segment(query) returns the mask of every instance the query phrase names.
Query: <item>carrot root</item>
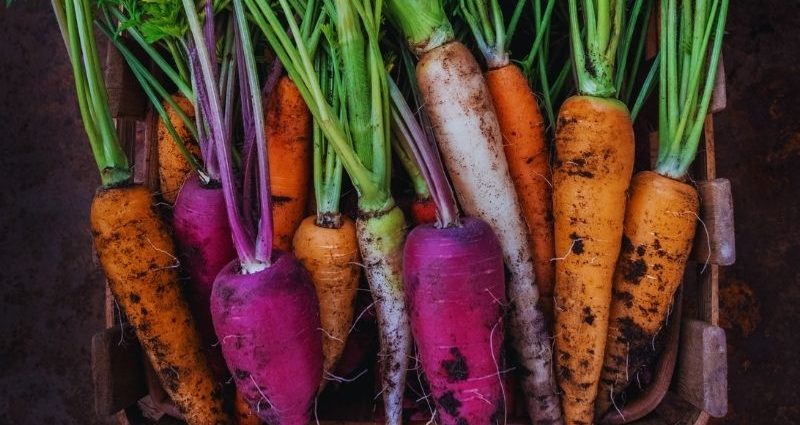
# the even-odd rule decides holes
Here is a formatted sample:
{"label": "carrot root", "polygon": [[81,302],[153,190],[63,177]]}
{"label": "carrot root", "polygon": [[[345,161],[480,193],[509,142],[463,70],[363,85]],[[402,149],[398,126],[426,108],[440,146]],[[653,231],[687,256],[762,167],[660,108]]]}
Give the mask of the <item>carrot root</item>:
{"label": "carrot root", "polygon": [[634,176],[631,186],[631,196],[626,209],[621,253],[615,271],[606,350],[596,407],[598,416],[603,414],[612,406],[612,396],[622,393],[642,367],[655,361],[658,353],[652,347],[653,340],[664,325],[676,291],[682,280],[685,266],[692,246],[699,208],[698,196],[695,187],[646,170]]}
{"label": "carrot root", "polygon": [[203,354],[201,339],[181,291],[178,273],[178,262],[172,240],[164,224],[155,209],[155,201],[151,193],[143,186],[133,185],[100,190],[96,193],[91,209],[91,226],[100,262],[105,272],[111,290],[125,315],[133,327],[164,388],[184,415],[189,425],[221,425],[230,423],[223,409],[220,390]]}
{"label": "carrot root", "polygon": [[611,99],[575,95],[566,101],[559,112],[555,148],[553,209],[555,222],[556,281],[555,292],[555,341],[557,372],[566,424],[589,424],[593,422],[595,402],[606,340],[613,273],[620,248],[627,190],[632,173],[634,156],[634,137],[629,112],[621,102]]}
{"label": "carrot root", "polygon": [[322,327],[323,377],[322,386],[327,382],[324,377],[334,375],[334,369],[344,350],[353,321],[354,307],[360,272],[360,261],[355,224],[351,219],[342,216],[340,228],[329,228],[321,227],[316,224],[316,216],[310,216],[303,221],[294,236],[294,252],[298,259],[310,273],[320,304],[320,316]]}
{"label": "carrot root", "polygon": [[266,130],[269,162],[271,196],[272,196],[274,244],[280,250],[290,250],[293,236],[305,216],[309,193],[312,151],[311,140],[311,115],[297,87],[288,77],[284,76],[279,81],[267,102],[265,110],[267,126]]}

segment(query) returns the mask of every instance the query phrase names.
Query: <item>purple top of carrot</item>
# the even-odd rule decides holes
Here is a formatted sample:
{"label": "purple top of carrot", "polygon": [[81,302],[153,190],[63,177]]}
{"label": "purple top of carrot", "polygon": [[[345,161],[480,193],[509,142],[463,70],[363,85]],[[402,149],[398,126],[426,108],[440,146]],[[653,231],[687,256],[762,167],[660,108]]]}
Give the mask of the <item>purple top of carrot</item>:
{"label": "purple top of carrot", "polygon": [[[393,106],[392,110],[393,130],[402,143],[407,143],[431,192],[431,197],[437,208],[437,227],[443,228],[456,226],[460,226],[458,211],[454,195],[448,181],[437,149],[432,135],[424,130],[392,78],[388,78],[389,88]],[[421,109],[420,114],[426,113]]]}

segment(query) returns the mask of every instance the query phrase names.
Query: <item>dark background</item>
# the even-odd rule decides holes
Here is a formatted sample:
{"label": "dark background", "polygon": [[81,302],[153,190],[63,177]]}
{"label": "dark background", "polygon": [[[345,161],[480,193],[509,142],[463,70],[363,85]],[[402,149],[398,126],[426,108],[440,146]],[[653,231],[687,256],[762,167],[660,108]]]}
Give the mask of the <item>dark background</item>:
{"label": "dark background", "polygon": [[[92,334],[103,328],[103,279],[93,264],[88,223],[88,207],[98,180],[73,97],[73,85],[66,54],[48,2],[38,0],[20,1],[10,9],[0,8],[0,257],[0,424],[100,424],[93,411],[89,343]],[[732,1],[724,50],[728,87],[728,109],[716,115],[718,174],[732,180],[735,200],[738,263],[723,272],[721,286],[722,324],[728,332],[729,356],[730,414],[718,423],[743,424],[800,423],[798,347],[800,320],[800,230],[798,165],[800,158],[800,73],[797,58],[800,53],[800,1]]]}

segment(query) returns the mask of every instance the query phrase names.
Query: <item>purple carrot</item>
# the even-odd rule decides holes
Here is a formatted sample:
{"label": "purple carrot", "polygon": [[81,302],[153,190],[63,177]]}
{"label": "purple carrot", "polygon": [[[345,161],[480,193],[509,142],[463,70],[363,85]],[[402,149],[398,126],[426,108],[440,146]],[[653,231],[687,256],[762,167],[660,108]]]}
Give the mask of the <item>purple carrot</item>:
{"label": "purple carrot", "polygon": [[390,79],[394,135],[409,146],[429,187],[438,212],[437,223],[417,226],[409,233],[404,249],[404,278],[411,325],[422,369],[427,378],[440,423],[446,425],[496,424],[505,423],[505,394],[503,384],[501,353],[504,333],[503,310],[506,303],[503,257],[499,242],[491,227],[480,219],[472,218],[459,219],[456,203],[434,143],[420,125],[397,87]]}
{"label": "purple carrot", "polygon": [[264,118],[250,37],[240,0],[233,2],[236,28],[234,42],[238,57],[245,58],[239,69],[239,83],[247,89],[241,101],[251,107],[243,107],[245,130],[255,134],[255,142],[258,215],[257,229],[244,225],[231,163],[230,144],[222,128],[221,106],[214,80],[210,54],[202,43],[202,35],[192,0],[183,0],[192,34],[195,40],[202,77],[199,84],[207,95],[203,102],[220,165],[220,173],[227,213],[238,258],[230,262],[219,274],[214,283],[211,300],[211,312],[215,330],[219,338],[226,363],[233,374],[238,390],[261,419],[276,425],[306,425],[310,419],[310,411],[322,374],[322,354],[319,313],[316,293],[306,272],[292,254],[272,250],[272,228],[267,151],[264,128]]}

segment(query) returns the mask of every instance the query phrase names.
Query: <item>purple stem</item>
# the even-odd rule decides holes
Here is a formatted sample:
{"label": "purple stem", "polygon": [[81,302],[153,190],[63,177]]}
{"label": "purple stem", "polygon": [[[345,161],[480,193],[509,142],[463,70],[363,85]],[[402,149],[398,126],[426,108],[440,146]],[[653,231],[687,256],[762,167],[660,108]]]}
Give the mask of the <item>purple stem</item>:
{"label": "purple stem", "polygon": [[216,158],[212,135],[208,134],[205,119],[209,114],[207,102],[203,102],[202,99],[209,99],[204,86],[197,77],[201,75],[201,70],[197,56],[197,52],[191,39],[189,39],[186,46],[187,50],[191,74],[191,80],[193,89],[196,94],[198,101],[196,107],[196,124],[198,135],[198,143],[207,174],[211,180],[219,181],[220,177],[218,160]]}
{"label": "purple stem", "polygon": [[219,80],[219,68],[216,59],[216,37],[213,6],[213,0],[206,0],[205,5],[204,38],[207,50],[211,56],[215,80]]}
{"label": "purple stem", "polygon": [[[243,45],[243,40],[250,40],[247,28],[239,26],[238,19],[236,23],[235,46],[237,53],[237,61],[240,57],[246,63],[239,70],[239,78],[243,87],[244,81],[248,82],[246,86],[247,92],[242,94],[243,110],[243,121],[253,126],[258,164],[256,169],[258,185],[259,216],[258,229],[255,245],[255,259],[269,264],[272,258],[273,236],[273,225],[271,205],[270,182],[268,157],[263,108],[260,91],[257,82],[256,70],[248,66],[248,62],[254,62],[254,58],[245,57],[248,53],[252,56],[252,51],[246,52]],[[250,103],[250,108],[244,108],[245,103]],[[246,110],[251,116],[244,116]]]}
{"label": "purple stem", "polygon": [[437,149],[432,136],[425,132],[397,86],[391,77],[388,78],[391,99],[394,107],[392,113],[395,131],[398,135],[403,137],[408,144],[424,178],[428,185],[437,208],[439,221],[439,227],[459,226],[459,216],[454,195],[448,181]]}
{"label": "purple stem", "polygon": [[[244,179],[243,188],[243,203],[245,210],[244,216],[245,224],[250,228],[254,228],[253,206],[253,193],[254,195],[253,183],[255,183],[255,164],[254,137],[245,136],[243,150],[244,163],[243,168]],[[276,58],[272,64],[262,91],[262,99],[266,103],[274,90],[282,74],[283,68],[280,60]],[[240,69],[245,66],[241,50],[237,50],[237,59]],[[241,98],[247,98],[247,92],[242,90],[240,85]],[[246,107],[251,110],[251,105],[242,105],[243,109]]]}
{"label": "purple stem", "polygon": [[246,66],[243,51],[238,44],[238,32],[235,32],[234,37],[237,72],[240,81],[239,88],[241,101],[241,112],[243,124],[243,151],[244,155],[243,172],[243,198],[244,220],[246,226],[251,229],[255,228],[253,196],[254,192],[253,188],[255,167],[253,147],[255,136],[255,126],[252,109],[252,104],[243,100],[248,98],[250,88],[248,79],[242,76]]}
{"label": "purple stem", "polygon": [[[190,58],[194,57],[192,68],[192,73],[196,72],[197,88],[196,96],[206,122],[208,123],[211,135],[211,139],[220,169],[220,177],[234,244],[240,261],[245,267],[255,264],[253,239],[251,235],[242,224],[242,216],[239,205],[239,199],[234,178],[229,142],[226,138],[227,133],[224,127],[219,94],[217,88],[217,79],[214,75],[206,75],[203,69],[208,69],[213,74],[215,58],[208,57],[212,54],[209,50],[207,57],[200,57],[194,43],[190,43],[188,49]],[[201,34],[194,34],[196,40]]]}

